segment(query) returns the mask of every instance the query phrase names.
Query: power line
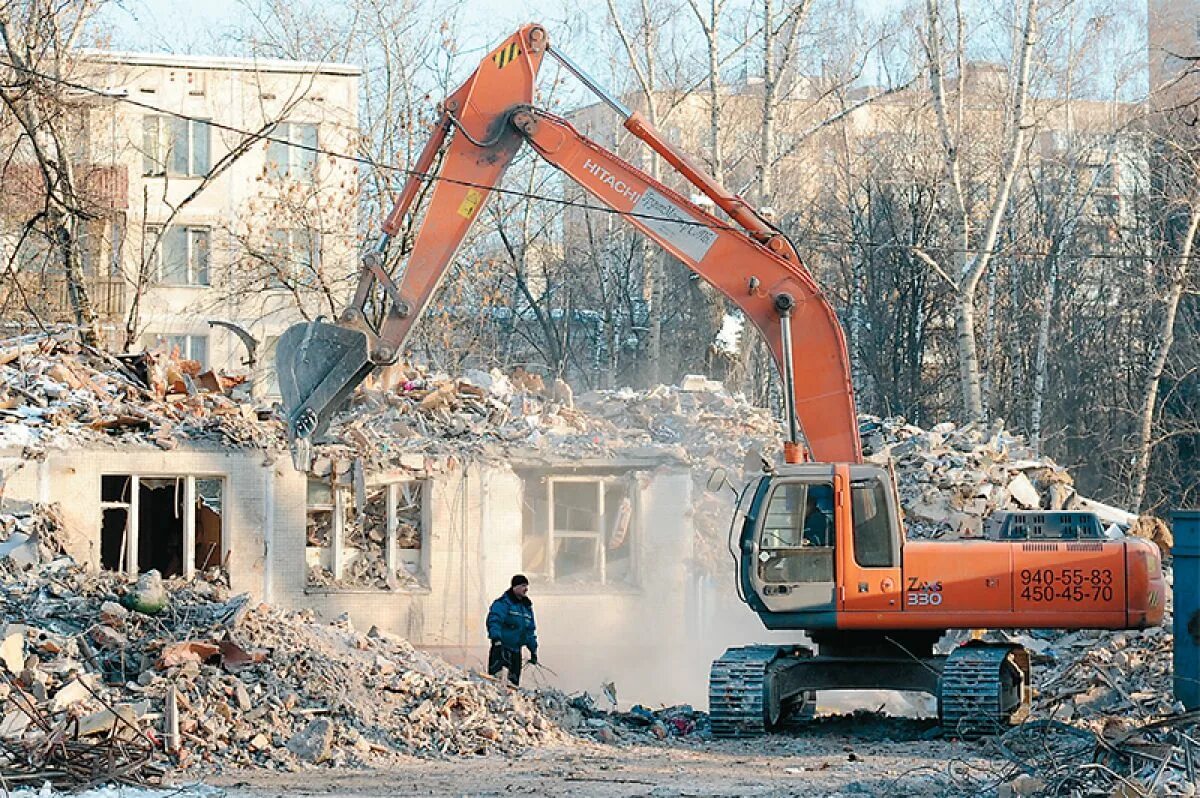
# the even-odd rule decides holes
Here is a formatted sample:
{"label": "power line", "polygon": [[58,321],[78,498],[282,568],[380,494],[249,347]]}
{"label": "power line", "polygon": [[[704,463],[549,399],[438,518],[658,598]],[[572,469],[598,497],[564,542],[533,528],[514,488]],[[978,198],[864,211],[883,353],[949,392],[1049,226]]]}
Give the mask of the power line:
{"label": "power line", "polygon": [[[732,225],[619,210],[609,207],[484,184],[417,171],[403,166],[381,163],[368,156],[351,154],[294,141],[169,109],[131,97],[127,94],[118,94],[25,67],[0,59],[0,65],[69,88],[177,119],[206,125],[212,128],[263,141],[283,144],[296,149],[345,161],[383,171],[397,173],[427,181],[438,181],[529,200],[536,200],[579,209],[650,221],[663,221],[682,225],[742,233],[747,232],[742,228]],[[1045,258],[1057,253],[1000,248],[989,250],[931,246],[922,247],[932,252],[978,256],[985,254],[1023,258]],[[800,239],[808,243],[860,247],[870,249],[912,249],[920,245],[889,241],[882,242],[845,239],[822,235]],[[1159,256],[1103,252],[1066,253],[1066,257],[1108,260],[1156,260]],[[1183,256],[1171,256],[1177,262]],[[1199,253],[1188,258],[1200,258]],[[8,89],[17,88],[13,86],[2,86]]]}

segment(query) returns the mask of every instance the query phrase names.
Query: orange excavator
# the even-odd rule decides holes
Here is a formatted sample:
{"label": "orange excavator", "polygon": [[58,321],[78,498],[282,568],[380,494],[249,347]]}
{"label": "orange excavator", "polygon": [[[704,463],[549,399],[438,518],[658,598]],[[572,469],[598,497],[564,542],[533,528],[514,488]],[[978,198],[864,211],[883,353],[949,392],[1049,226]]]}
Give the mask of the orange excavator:
{"label": "orange excavator", "polygon": [[[813,644],[748,646],[729,650],[711,666],[709,704],[714,735],[739,736],[764,733],[793,713],[803,713],[821,690],[882,689],[920,691],[936,696],[941,723],[960,734],[981,734],[1020,720],[1028,712],[1031,690],[1029,653],[1020,645],[969,640],[940,655],[934,646],[949,629],[1138,629],[1160,623],[1166,594],[1158,549],[1144,539],[1106,539],[1093,515],[1074,513],[1030,513],[1008,516],[997,539],[906,542],[897,490],[891,470],[863,461],[846,345],[836,314],[787,237],[737,195],[731,194],[552,45],[543,27],[527,24],[505,40],[443,104],[429,139],[385,222],[379,245],[366,255],[354,299],[335,324],[319,321],[293,326],[278,341],[277,366],[289,435],[296,448],[323,432],[331,416],[374,368],[395,362],[410,330],[429,302],[457,249],[523,143],[728,297],[764,337],[783,378],[786,419],[785,463],[766,471],[741,491],[730,537],[739,594],[769,629],[804,631]],[[719,218],[582,135],[567,120],[532,106],[536,74],[549,54],[623,118],[625,126],[725,214]],[[385,255],[427,180],[430,188],[408,257],[396,276],[385,270]]]}

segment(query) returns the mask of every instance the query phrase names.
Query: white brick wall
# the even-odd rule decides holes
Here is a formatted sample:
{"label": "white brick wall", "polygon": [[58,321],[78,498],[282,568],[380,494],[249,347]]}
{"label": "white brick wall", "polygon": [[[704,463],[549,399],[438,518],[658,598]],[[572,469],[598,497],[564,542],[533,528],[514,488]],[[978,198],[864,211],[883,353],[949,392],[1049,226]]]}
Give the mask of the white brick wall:
{"label": "white brick wall", "polygon": [[[22,461],[19,452],[0,452],[0,473],[7,474],[5,498],[35,500],[41,491],[61,505],[72,555],[98,568],[101,521],[100,476],[106,474],[219,476],[224,479],[224,538],[234,591],[270,598],[281,606],[312,609],[328,619],[347,612],[362,630],[376,625],[465,664],[481,667],[486,655],[485,615],[490,602],[507,588],[512,574],[522,571],[523,478],[505,466],[459,466],[444,460],[427,476],[426,489],[428,588],[404,591],[306,589],[305,545],[306,476],[293,470],[289,458],[251,450],[96,449],[48,452],[44,468],[35,461]],[[638,480],[634,534],[639,568],[638,587],[578,588],[532,584],[544,661],[561,676],[560,687],[597,692],[602,681],[616,681],[621,699],[657,703],[686,700],[702,704],[709,661],[723,648],[724,639],[764,637],[754,615],[730,599],[722,581],[715,617],[701,619],[697,611],[691,508],[692,477],[686,469],[672,465],[642,472]]]}

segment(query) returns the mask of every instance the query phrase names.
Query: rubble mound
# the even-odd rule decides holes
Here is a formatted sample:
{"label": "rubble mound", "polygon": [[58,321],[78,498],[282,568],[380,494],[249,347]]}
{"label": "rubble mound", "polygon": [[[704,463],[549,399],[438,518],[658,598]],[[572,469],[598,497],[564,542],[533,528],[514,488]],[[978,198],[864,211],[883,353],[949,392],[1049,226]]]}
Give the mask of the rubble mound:
{"label": "rubble mound", "polygon": [[306,611],[288,612],[229,593],[217,571],[194,581],[162,580],[152,571],[134,583],[119,574],[88,572],[50,547],[32,566],[9,559],[0,562],[0,599],[7,622],[0,645],[0,759],[9,782],[41,778],[76,787],[95,779],[151,781],[169,769],[243,767],[294,769],[309,765],[380,765],[396,754],[435,757],[491,753],[516,754],[531,745],[570,739],[531,693],[521,692],[418,651],[403,639],[376,630],[357,632],[344,618],[327,624]]}
{"label": "rubble mound", "polygon": [[559,379],[547,387],[541,378],[519,370],[509,377],[494,369],[489,372],[468,370],[458,378],[405,366],[399,377],[385,373],[356,393],[350,411],[335,417],[329,437],[375,465],[383,465],[406,453],[499,459],[518,451],[576,458],[649,457],[684,463],[702,463],[720,452],[735,453],[742,448],[778,448],[778,424],[770,413],[726,392],[716,383],[705,381],[695,387],[659,386],[642,392],[630,389],[591,391],[576,398],[568,385]]}
{"label": "rubble mound", "polygon": [[908,423],[902,418],[880,418],[863,414],[859,420],[865,458],[871,463],[894,463],[908,538],[952,537],[982,537],[987,530],[986,523],[998,513],[1042,510],[1094,512],[1105,527],[1130,528],[1138,518],[1134,515],[1078,495],[1068,471],[1030,446],[1023,437],[1005,430],[1002,422],[989,428],[979,424],[956,425],[948,421],[926,430]]}
{"label": "rubble mound", "polygon": [[1032,718],[999,736],[994,744],[1018,774],[1008,795],[1194,795],[1197,763],[1196,739],[1200,733],[1200,713],[1186,711],[1183,705],[1173,699],[1171,622],[1169,616],[1161,626],[1139,631],[1037,631],[1025,634],[990,633],[991,639],[1017,641],[1031,651],[1036,682]]}
{"label": "rubble mound", "polygon": [[38,333],[0,341],[0,420],[0,448],[38,449],[45,446],[96,443],[152,444],[168,450],[177,447],[181,440],[216,442],[235,446],[267,446],[281,436],[279,423],[261,423],[253,408],[229,394],[247,379],[202,370],[200,362],[179,357],[177,352],[152,351],[131,355],[116,355],[78,343],[73,331],[58,333]]}

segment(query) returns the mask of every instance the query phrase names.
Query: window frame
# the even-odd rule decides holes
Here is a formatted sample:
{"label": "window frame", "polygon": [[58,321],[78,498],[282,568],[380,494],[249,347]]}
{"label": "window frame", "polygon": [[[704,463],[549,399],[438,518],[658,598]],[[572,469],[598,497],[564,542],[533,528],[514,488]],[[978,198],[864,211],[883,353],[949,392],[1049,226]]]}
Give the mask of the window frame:
{"label": "window frame", "polygon": [[[278,123],[273,134],[268,140],[266,150],[266,174],[270,180],[278,182],[294,182],[312,184],[317,183],[318,152],[320,145],[320,126],[318,122],[296,121],[286,121]],[[306,133],[311,131],[311,140],[306,141]],[[280,154],[285,155],[283,159],[277,158]]]}
{"label": "window frame", "polygon": [[[641,581],[641,565],[639,553],[640,529],[638,525],[639,509],[637,500],[636,481],[629,479],[629,474],[614,475],[546,475],[546,563],[545,578],[550,585],[577,588],[639,588]],[[594,484],[597,496],[596,530],[557,530],[555,519],[554,485],[561,484]],[[606,494],[608,486],[624,483],[627,499],[630,503],[630,516],[625,534],[628,539],[630,563],[629,579],[611,580],[609,572],[609,517],[619,509],[607,507]],[[556,572],[556,540],[593,540],[597,553],[597,581],[563,582]]]}
{"label": "window frame", "polygon": [[[818,506],[818,511],[825,515],[828,526],[826,535],[832,545],[822,546],[806,544],[804,534],[806,517],[805,510],[810,492],[814,487],[828,489],[830,497],[836,495],[833,481],[820,479],[788,480],[772,484],[770,492],[764,499],[755,530],[754,548],[756,553],[754,571],[756,580],[765,585],[785,584],[790,585],[817,585],[836,584],[838,574],[836,519],[831,519]],[[799,518],[799,524],[790,530],[797,535],[793,545],[766,545],[766,535],[772,512],[771,507],[777,496],[783,491],[793,490],[799,486],[803,492],[796,509],[788,513],[794,519]],[[803,557],[814,562],[829,558],[830,578],[821,580],[768,578],[764,571],[768,563],[794,557]],[[761,559],[760,554],[767,554],[768,560]]]}
{"label": "window frame", "polygon": [[[864,569],[893,569],[899,567],[900,555],[897,537],[893,528],[893,513],[889,498],[888,485],[876,476],[867,479],[851,480],[849,493],[851,517],[852,556],[856,565]],[[888,545],[888,560],[887,564],[865,563],[860,555],[860,545],[859,524],[854,496],[856,488],[866,484],[875,495],[875,499],[878,505],[874,523],[884,523]]]}
{"label": "window frame", "polygon": [[[206,288],[211,286],[212,260],[212,228],[208,226],[189,224],[178,225],[146,224],[145,229],[147,237],[158,236],[161,230],[161,238],[151,257],[156,284],[161,286]],[[167,260],[167,247],[172,240],[171,236],[175,230],[181,233],[184,246],[183,259],[186,273],[184,282],[168,282],[163,275]],[[194,246],[194,238],[198,235],[202,235],[206,243],[203,249],[204,262],[201,268],[195,262],[195,255],[200,249]],[[197,276],[203,276],[202,282]]]}
{"label": "window frame", "polygon": [[[156,347],[161,343],[167,343],[169,352],[178,346],[181,358],[198,361],[204,369],[209,367],[209,345],[210,339],[207,334],[157,332],[145,334],[142,345],[147,348]],[[196,357],[194,344],[202,340],[204,353],[202,357]],[[144,339],[153,337],[153,343],[147,344]]]}
{"label": "window frame", "polygon": [[[398,574],[403,562],[398,544],[399,516],[399,504],[405,484],[416,485],[419,492],[420,536],[420,565],[415,576],[418,586],[398,585],[393,588],[380,588],[367,585],[338,585],[345,575],[347,564],[346,526],[347,510],[354,506],[354,488],[352,484],[336,483],[330,484],[328,479],[310,476],[306,485],[316,482],[326,484],[331,492],[331,503],[309,503],[306,496],[305,513],[306,531],[310,512],[332,512],[329,547],[310,547],[306,541],[303,549],[305,561],[305,591],[311,593],[363,592],[374,593],[402,593],[417,592],[428,589],[429,569],[429,480],[415,477],[400,477],[392,476],[367,482],[364,486],[364,514],[367,494],[378,488],[386,489],[387,514],[384,547],[384,564],[389,573]],[[331,569],[334,585],[315,585],[308,582],[307,553],[309,549],[319,549],[330,548]]]}
{"label": "window frame", "polygon": [[[222,510],[220,514],[221,532],[221,545],[220,562],[224,563],[230,550],[229,529],[225,509],[229,506],[228,495],[229,478],[227,474],[198,472],[185,474],[171,474],[111,472],[101,471],[99,478],[98,491],[101,497],[99,504],[101,519],[106,509],[122,509],[126,511],[126,529],[124,550],[122,554],[125,568],[110,573],[124,573],[131,578],[139,576],[139,519],[140,491],[139,480],[144,479],[171,479],[183,481],[183,494],[182,503],[184,507],[195,507],[199,495],[196,485],[197,481],[214,481],[220,483],[220,498]],[[183,551],[182,578],[189,581],[195,578],[196,517],[194,512],[185,512],[182,517]],[[125,477],[129,479],[129,501],[103,500],[103,480],[107,477]]]}
{"label": "window frame", "polygon": [[[142,141],[143,157],[142,176],[152,178],[170,177],[187,178],[200,178],[208,174],[212,167],[212,127],[208,119],[186,119],[164,114],[143,114]],[[187,151],[182,155],[187,167],[182,170],[176,168],[177,125],[181,125],[183,132],[182,140]],[[201,151],[197,146],[203,132],[203,163],[198,162]]]}

